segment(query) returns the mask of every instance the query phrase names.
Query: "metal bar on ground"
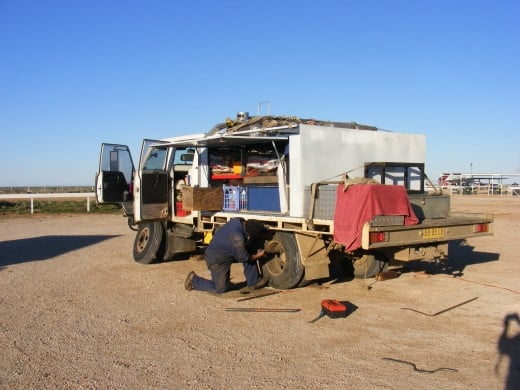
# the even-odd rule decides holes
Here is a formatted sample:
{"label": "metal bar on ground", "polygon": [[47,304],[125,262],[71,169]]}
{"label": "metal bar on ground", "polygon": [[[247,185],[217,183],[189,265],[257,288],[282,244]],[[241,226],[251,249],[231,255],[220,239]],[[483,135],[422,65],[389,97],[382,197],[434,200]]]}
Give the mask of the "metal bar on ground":
{"label": "metal bar on ground", "polygon": [[291,313],[298,312],[302,309],[292,308],[228,308],[224,309],[227,311],[238,312],[284,312]]}
{"label": "metal bar on ground", "polygon": [[282,292],[284,290],[278,290],[280,291],[275,291],[263,294],[254,295],[249,297],[238,299],[237,302],[240,302],[253,299],[260,298],[277,294]]}

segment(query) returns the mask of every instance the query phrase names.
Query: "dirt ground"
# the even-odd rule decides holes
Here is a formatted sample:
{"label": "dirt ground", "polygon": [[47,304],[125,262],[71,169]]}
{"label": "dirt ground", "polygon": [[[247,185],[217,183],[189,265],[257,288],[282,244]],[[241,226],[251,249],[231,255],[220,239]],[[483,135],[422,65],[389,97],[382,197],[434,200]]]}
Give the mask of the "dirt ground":
{"label": "dirt ground", "polygon": [[[457,197],[452,198],[453,210],[495,213],[495,236],[469,240],[463,247],[451,247],[450,267],[428,267],[416,263],[400,270],[399,278],[385,281],[365,280],[330,281],[242,302],[236,293],[221,297],[184,289],[183,282],[189,270],[208,276],[204,262],[194,258],[151,265],[136,264],[131,257],[134,234],[121,216],[103,215],[0,217],[0,338],[1,342],[0,389],[52,388],[82,389],[149,388],[242,389],[246,388],[419,389],[520,389],[520,322],[517,317],[520,312],[520,197]],[[349,316],[337,319],[324,317],[313,323],[308,322],[318,316],[322,299],[335,299],[348,303]],[[233,312],[227,308],[298,309],[293,312]],[[233,271],[234,282],[244,280],[237,264]]]}

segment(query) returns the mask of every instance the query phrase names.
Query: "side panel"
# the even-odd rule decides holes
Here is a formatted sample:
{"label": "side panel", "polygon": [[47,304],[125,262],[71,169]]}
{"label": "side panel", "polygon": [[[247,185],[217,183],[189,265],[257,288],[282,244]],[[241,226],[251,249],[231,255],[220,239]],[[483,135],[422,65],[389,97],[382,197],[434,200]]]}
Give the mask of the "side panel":
{"label": "side panel", "polygon": [[146,220],[163,219],[168,217],[168,195],[169,191],[168,180],[168,176],[167,172],[147,172],[145,171],[141,173],[141,220]]}
{"label": "side panel", "polygon": [[423,135],[396,133],[384,131],[355,130],[351,129],[329,128],[317,126],[300,125],[300,135],[290,137],[290,161],[297,161],[297,163],[292,163],[290,169],[290,215],[296,217],[304,217],[304,188],[315,182],[340,179],[343,173],[347,173],[352,178],[364,176],[364,163],[372,161],[403,162],[409,162],[424,163],[426,141]]}

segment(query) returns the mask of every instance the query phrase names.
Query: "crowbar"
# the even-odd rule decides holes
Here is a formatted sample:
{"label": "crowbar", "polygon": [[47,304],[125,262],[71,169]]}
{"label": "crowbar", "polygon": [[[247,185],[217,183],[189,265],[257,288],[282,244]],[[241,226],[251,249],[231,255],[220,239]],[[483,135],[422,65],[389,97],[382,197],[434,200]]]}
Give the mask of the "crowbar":
{"label": "crowbar", "polygon": [[302,309],[288,308],[279,308],[281,309],[275,308],[227,308],[224,310],[228,311],[237,312],[286,312],[291,313],[298,312]]}

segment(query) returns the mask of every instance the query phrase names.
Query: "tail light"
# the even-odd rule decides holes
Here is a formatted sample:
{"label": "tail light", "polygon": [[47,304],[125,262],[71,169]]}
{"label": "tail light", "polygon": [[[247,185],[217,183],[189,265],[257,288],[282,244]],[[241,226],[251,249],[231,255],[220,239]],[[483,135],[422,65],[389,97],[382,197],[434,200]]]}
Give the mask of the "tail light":
{"label": "tail light", "polygon": [[384,232],[370,232],[369,235],[369,239],[370,243],[372,243],[383,242],[388,241],[388,233]]}
{"label": "tail light", "polygon": [[481,223],[481,224],[474,225],[474,232],[479,233],[484,233],[489,231],[489,224],[485,223]]}

